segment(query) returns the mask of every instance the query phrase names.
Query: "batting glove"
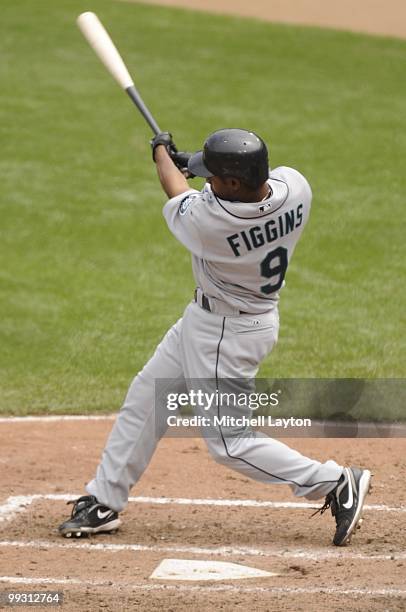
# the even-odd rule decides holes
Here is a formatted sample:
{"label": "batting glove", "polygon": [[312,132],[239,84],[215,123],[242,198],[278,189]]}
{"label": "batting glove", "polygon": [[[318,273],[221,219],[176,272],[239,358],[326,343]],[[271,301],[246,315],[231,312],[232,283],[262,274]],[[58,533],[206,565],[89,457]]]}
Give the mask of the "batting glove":
{"label": "batting glove", "polygon": [[171,156],[177,152],[177,149],[172,139],[172,135],[168,132],[161,132],[154,137],[150,142],[152,150],[152,158],[155,163],[155,150],[158,145],[164,145],[169,155]]}

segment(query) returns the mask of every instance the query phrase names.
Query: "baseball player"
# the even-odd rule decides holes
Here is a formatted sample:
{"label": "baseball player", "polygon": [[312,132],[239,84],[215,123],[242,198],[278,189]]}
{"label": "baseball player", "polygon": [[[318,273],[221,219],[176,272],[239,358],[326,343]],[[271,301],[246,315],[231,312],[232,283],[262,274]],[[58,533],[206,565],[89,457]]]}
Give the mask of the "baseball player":
{"label": "baseball player", "polygon": [[[308,181],[296,170],[286,167],[269,170],[267,147],[261,138],[252,132],[240,129],[224,129],[212,133],[205,142],[203,150],[191,155],[178,153],[169,133],[161,133],[151,141],[153,156],[162,187],[169,198],[162,211],[171,233],[191,252],[196,288],[194,298],[187,306],[182,316],[167,333],[146,365],[133,381],[114,425],[93,480],[86,485],[87,494],[74,501],[71,517],[59,527],[60,534],[67,537],[114,531],[120,524],[119,514],[127,504],[129,493],[148,465],[158,442],[168,427],[167,395],[171,392],[186,392],[198,383],[218,390],[224,381],[240,379],[254,380],[261,362],[270,352],[278,339],[278,301],[290,259],[309,217],[312,195]],[[203,437],[214,460],[265,484],[284,484],[290,487],[294,495],[312,500],[326,498],[321,513],[329,507],[337,523],[332,543],[338,546],[347,544],[360,522],[364,501],[370,487],[371,474],[369,470],[342,466],[331,459],[322,464],[259,432],[215,425],[211,421],[210,434]],[[201,191],[190,188],[186,176],[204,177],[207,182]],[[155,382],[165,381],[158,394],[155,390]],[[181,171],[186,161],[188,174]],[[242,408],[235,406],[234,410],[237,415]],[[216,406],[218,417],[221,407]]]}

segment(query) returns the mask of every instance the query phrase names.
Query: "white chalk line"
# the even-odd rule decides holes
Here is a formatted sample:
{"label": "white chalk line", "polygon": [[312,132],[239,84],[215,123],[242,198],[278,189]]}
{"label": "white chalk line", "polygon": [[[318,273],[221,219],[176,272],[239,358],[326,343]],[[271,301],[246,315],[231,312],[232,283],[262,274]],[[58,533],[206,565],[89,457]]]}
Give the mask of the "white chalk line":
{"label": "white chalk line", "polygon": [[333,560],[342,559],[347,560],[382,561],[397,561],[406,559],[406,552],[393,552],[389,554],[366,554],[343,549],[331,549],[311,547],[291,548],[264,547],[264,548],[224,546],[216,547],[203,547],[183,545],[165,545],[121,544],[91,543],[61,539],[61,542],[51,542],[47,540],[33,540],[29,541],[11,540],[0,541],[0,548],[31,548],[52,550],[53,549],[69,549],[115,553],[129,551],[134,553],[141,552],[180,554],[186,554],[227,557],[244,556],[258,556],[268,558],[274,557],[290,559],[321,560]]}
{"label": "white chalk line", "polygon": [[[298,502],[284,502],[248,500],[182,498],[154,497],[139,496],[129,498],[129,503],[168,505],[188,505],[230,507],[242,507],[284,509],[298,509],[313,510],[319,508],[321,504],[313,504]],[[26,510],[29,505],[36,500],[70,501],[76,499],[80,495],[66,494],[34,494],[36,495],[16,496],[9,497],[3,505],[0,505],[0,522],[9,521],[13,520],[16,515]],[[376,504],[364,504],[364,511],[382,511],[387,512],[402,513],[406,512],[406,506],[395,507]]]}
{"label": "white chalk line", "polygon": [[[117,413],[113,414],[97,415],[52,415],[36,416],[32,415],[11,417],[0,417],[0,424],[5,423],[53,422],[74,421],[101,421],[105,420],[110,421],[116,419]],[[406,437],[406,424],[399,422],[387,423],[371,422],[357,422],[357,427],[361,438],[373,438],[380,437],[379,432],[387,434],[381,437],[396,438],[402,438]],[[312,419],[313,433],[317,432],[316,437],[324,437],[325,421]],[[342,427],[351,426],[354,424],[350,423],[342,423]],[[297,436],[301,438],[310,437],[307,431],[305,436]],[[340,425],[340,423],[335,424]]]}
{"label": "white chalk line", "polygon": [[[310,510],[319,508],[321,504],[312,504],[300,502],[283,502],[249,500],[212,499],[184,498],[170,498],[162,497],[160,498],[139,496],[130,498],[128,500],[136,503],[159,504],[193,505],[237,507],[250,507],[282,509],[306,509]],[[364,504],[364,510],[375,511],[406,512],[406,506],[393,507],[384,505],[374,504],[370,505]]]}
{"label": "white chalk line", "polygon": [[58,415],[36,416],[5,417],[0,417],[0,423],[18,423],[41,422],[48,422],[71,421],[84,421],[88,420],[91,421],[114,420],[116,417],[115,413],[111,415]]}
{"label": "white chalk line", "polygon": [[389,588],[372,589],[362,588],[350,588],[344,589],[337,587],[286,587],[268,586],[264,587],[256,586],[251,587],[232,585],[185,585],[147,584],[105,581],[82,580],[73,578],[48,578],[44,577],[32,578],[26,578],[18,576],[0,576],[0,582],[12,584],[35,585],[41,584],[68,586],[97,587],[106,587],[110,589],[125,589],[129,591],[144,591],[148,592],[155,591],[196,592],[214,592],[255,593],[289,595],[324,594],[369,596],[373,597],[380,596],[387,597],[402,598],[406,596],[406,590]]}
{"label": "white chalk line", "polygon": [[6,521],[13,520],[17,514],[27,510],[27,506],[31,504],[35,497],[36,496],[13,496],[8,498],[4,504],[0,505],[0,523]]}

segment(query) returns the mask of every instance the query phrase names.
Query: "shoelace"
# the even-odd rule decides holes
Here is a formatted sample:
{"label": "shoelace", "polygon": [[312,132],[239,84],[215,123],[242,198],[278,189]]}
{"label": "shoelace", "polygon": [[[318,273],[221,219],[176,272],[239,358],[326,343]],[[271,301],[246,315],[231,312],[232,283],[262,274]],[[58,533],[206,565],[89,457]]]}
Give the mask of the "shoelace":
{"label": "shoelace", "polygon": [[71,513],[71,518],[75,518],[74,517],[77,511],[77,508],[80,502],[78,501],[80,500],[72,500],[67,502],[67,505],[73,505],[73,507]]}
{"label": "shoelace", "polygon": [[71,513],[71,518],[74,518],[75,514],[77,513],[79,504],[83,504],[83,506],[81,509],[81,510],[90,505],[92,504],[87,503],[87,504],[82,500],[84,499],[78,498],[80,499],[72,500],[67,502],[67,505],[72,505],[73,503],[73,507]]}
{"label": "shoelace", "polygon": [[309,518],[311,518],[318,514],[322,515],[325,511],[331,508],[331,512],[334,517],[336,514],[337,505],[334,493],[330,493],[326,496],[324,505],[320,508],[316,510],[313,514],[311,514]]}

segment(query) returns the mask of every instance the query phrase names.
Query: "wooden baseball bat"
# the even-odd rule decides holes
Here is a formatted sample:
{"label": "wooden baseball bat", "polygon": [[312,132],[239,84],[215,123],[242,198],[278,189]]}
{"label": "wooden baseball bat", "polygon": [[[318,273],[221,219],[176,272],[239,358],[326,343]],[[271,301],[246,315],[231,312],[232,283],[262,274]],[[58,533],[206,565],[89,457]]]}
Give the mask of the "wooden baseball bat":
{"label": "wooden baseball bat", "polygon": [[161,132],[160,128],[137,90],[125,64],[116,47],[96,14],[92,12],[83,12],[77,19],[78,26],[82,33],[101,61],[113,77],[126,92],[132,101],[136,106],[151,128],[155,135]]}

